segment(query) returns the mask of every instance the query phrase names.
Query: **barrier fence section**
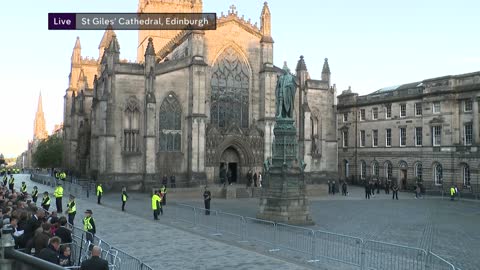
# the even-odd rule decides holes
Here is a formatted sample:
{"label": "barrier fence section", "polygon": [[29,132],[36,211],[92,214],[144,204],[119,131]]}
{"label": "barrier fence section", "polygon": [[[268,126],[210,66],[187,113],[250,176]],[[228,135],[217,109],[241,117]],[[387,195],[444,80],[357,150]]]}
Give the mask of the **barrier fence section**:
{"label": "barrier fence section", "polygon": [[323,231],[318,230],[314,232],[313,243],[314,254],[313,255],[313,260],[317,260],[321,258],[327,259],[347,264],[354,266],[361,267],[362,263],[363,241],[361,238]]}
{"label": "barrier fence section", "polygon": [[422,249],[387,243],[377,241],[367,240],[364,243],[363,251],[364,249],[365,267],[367,269],[380,269],[403,270],[424,270],[427,263],[427,252]]}
{"label": "barrier fence section", "polygon": [[[107,242],[98,237],[91,234],[78,227],[70,226],[73,235],[72,252],[72,257],[75,263],[80,264],[84,260],[88,259],[91,255],[90,248],[91,244],[99,246],[103,252],[101,257],[109,262],[109,268],[112,270],[154,270],[137,258],[130,255],[120,249],[113,247]],[[86,235],[90,235],[89,239],[93,239],[93,242],[88,241]]]}
{"label": "barrier fence section", "polygon": [[[309,262],[320,267],[320,262],[326,262],[330,261],[350,266],[354,269],[367,270],[379,270],[383,269],[396,270],[456,270],[452,264],[434,253],[418,248],[364,239],[335,233],[295,226],[222,212],[215,210],[208,210],[182,204],[171,204],[171,208],[174,214],[173,218],[177,220],[206,230],[217,235],[227,235],[240,242],[246,241],[266,246],[270,252],[284,250],[302,255],[300,260]],[[296,260],[300,258],[295,255]]]}

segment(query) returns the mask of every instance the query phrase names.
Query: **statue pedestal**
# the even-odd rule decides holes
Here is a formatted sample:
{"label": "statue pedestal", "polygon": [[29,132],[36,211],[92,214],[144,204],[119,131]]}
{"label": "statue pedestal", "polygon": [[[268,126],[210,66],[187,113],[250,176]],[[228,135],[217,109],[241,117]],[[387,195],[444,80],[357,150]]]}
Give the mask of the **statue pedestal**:
{"label": "statue pedestal", "polygon": [[268,186],[263,189],[260,201],[259,211],[256,218],[294,225],[315,225],[308,211],[308,200],[306,196],[306,191],[300,167],[292,167],[288,168],[282,167],[271,167],[266,177],[268,178]]}
{"label": "statue pedestal", "polygon": [[297,144],[296,131],[293,119],[277,119],[274,129],[275,138],[273,144],[273,150],[272,165],[266,165],[263,174],[263,179],[264,187],[261,194],[259,211],[256,218],[282,223],[294,225],[315,225],[309,213],[305,182],[304,181],[303,164],[298,164],[297,159]]}

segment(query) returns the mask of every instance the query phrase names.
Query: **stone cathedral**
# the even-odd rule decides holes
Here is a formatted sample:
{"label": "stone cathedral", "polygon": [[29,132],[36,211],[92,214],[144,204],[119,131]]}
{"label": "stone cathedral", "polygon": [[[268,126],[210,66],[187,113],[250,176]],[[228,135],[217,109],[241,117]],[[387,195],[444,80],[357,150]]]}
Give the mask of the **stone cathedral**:
{"label": "stone cathedral", "polygon": [[[235,6],[231,6],[228,13],[217,16],[217,29],[208,31],[167,31],[139,30],[137,62],[128,62],[120,58],[121,47],[113,29],[107,29],[100,42],[98,58],[82,57],[80,38],[77,38],[72,54],[69,86],[65,94],[64,117],[65,168],[104,183],[107,187],[119,187],[125,185],[131,189],[142,189],[158,184],[164,174],[176,176],[177,186],[195,186],[201,184],[219,182],[219,172],[222,167],[231,172],[232,182],[245,183],[248,170],[261,171],[263,162],[272,156],[273,129],[275,120],[275,92],[277,77],[286,71],[286,62],[282,69],[273,63],[274,40],[271,34],[271,13],[266,2],[260,12],[260,27],[239,16]],[[334,102],[336,91],[330,80],[330,69],[326,58],[320,80],[311,80],[304,59],[300,55],[295,71],[298,87],[295,103],[295,115],[298,138],[298,159],[305,161],[308,181],[316,182],[337,176],[337,149],[335,107]],[[139,0],[138,13],[175,12],[202,12],[202,0]]]}

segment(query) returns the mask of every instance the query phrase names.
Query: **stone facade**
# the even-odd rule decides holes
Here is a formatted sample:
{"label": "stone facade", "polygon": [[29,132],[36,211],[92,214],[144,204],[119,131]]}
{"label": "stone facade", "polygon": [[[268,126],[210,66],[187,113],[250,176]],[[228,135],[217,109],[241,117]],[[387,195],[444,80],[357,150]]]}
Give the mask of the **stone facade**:
{"label": "stone facade", "polygon": [[448,188],[452,184],[457,184],[459,188],[478,190],[479,177],[480,149],[478,96],[480,96],[480,72],[429,79],[417,82],[381,89],[369,95],[359,96],[350,90],[343,91],[338,98],[337,124],[338,128],[339,173],[342,178],[346,178],[353,182],[359,182],[375,178],[383,181],[387,178],[398,182],[400,188],[409,189],[414,187],[417,180],[422,180],[424,185],[430,189]]}
{"label": "stone facade", "polygon": [[[120,181],[132,188],[145,188],[158,181],[165,174],[176,174],[177,184],[188,186],[218,182],[221,165],[232,171],[232,180],[242,184],[249,169],[261,171],[263,162],[272,156],[272,146],[275,109],[275,87],[277,78],[283,71],[273,64],[273,40],[271,36],[270,11],[266,2],[261,12],[260,27],[239,16],[233,5],[226,15],[218,16],[216,31],[139,31],[139,56],[135,64],[120,60],[120,45],[112,28],[107,29],[99,46],[99,59],[81,57],[81,46],[78,38],[73,51],[69,87],[66,92],[64,115],[65,167],[106,182],[107,188]],[[307,164],[306,173],[313,180],[337,176],[337,157],[335,109],[334,105],[335,89],[330,82],[330,71],[326,60],[321,80],[311,80],[302,56],[298,63],[296,73],[299,87],[295,104],[300,156]],[[139,2],[139,12],[179,11],[201,11],[201,1],[193,1],[192,10],[187,9],[186,1],[175,0],[161,1],[143,1]]]}

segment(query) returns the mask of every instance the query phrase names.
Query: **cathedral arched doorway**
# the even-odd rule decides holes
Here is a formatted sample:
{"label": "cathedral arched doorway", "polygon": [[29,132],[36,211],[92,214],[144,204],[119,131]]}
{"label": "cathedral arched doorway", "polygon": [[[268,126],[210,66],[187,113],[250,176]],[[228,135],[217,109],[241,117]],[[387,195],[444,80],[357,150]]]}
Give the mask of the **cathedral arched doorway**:
{"label": "cathedral arched doorway", "polygon": [[230,183],[235,183],[239,182],[240,176],[240,171],[241,161],[240,156],[238,152],[235,148],[231,147],[229,147],[222,153],[220,163],[220,171],[225,170],[226,172],[227,178],[226,180]]}

